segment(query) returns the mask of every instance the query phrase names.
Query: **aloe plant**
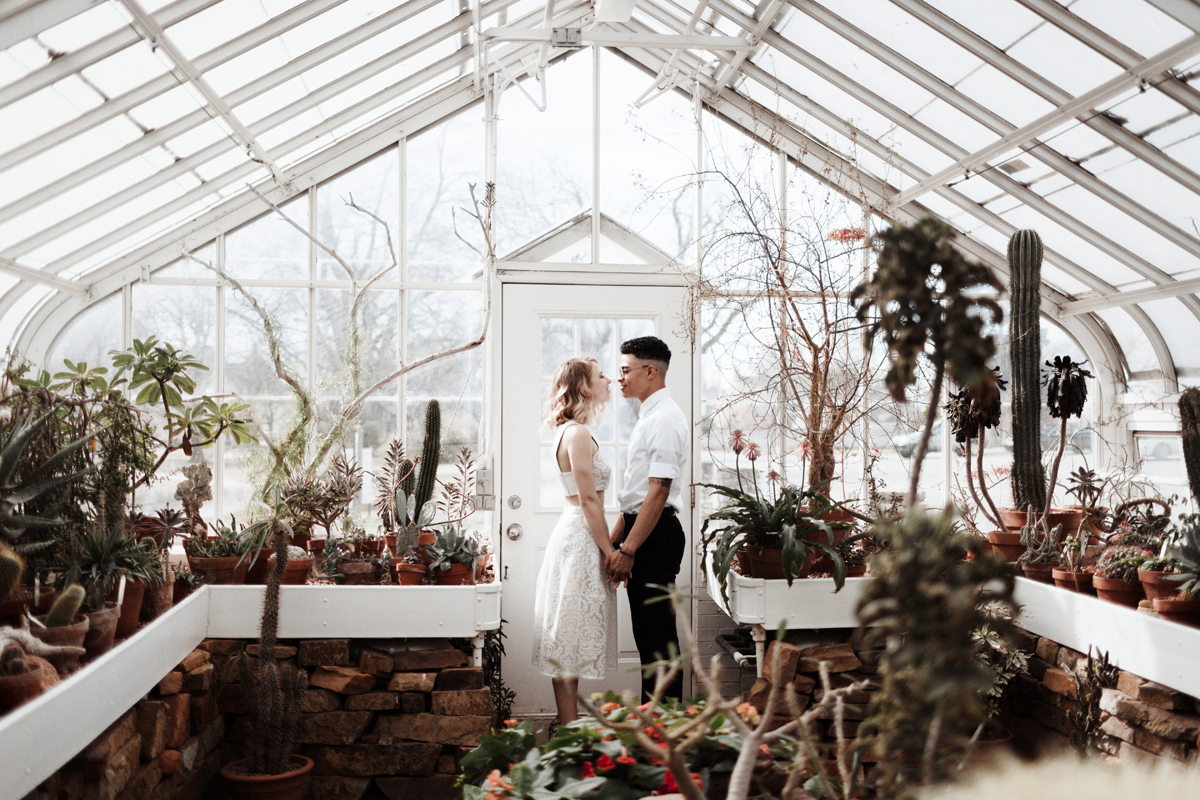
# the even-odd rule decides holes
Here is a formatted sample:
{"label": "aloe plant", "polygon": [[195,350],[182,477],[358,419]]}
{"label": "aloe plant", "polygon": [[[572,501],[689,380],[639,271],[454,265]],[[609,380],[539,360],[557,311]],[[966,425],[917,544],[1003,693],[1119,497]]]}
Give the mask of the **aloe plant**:
{"label": "aloe plant", "polygon": [[0,446],[0,533],[11,542],[19,542],[28,531],[48,531],[61,525],[60,519],[24,514],[24,505],[36,499],[46,492],[74,482],[89,472],[90,468],[67,474],[59,474],[71,456],[80,450],[95,437],[90,433],[65,446],[34,470],[17,479],[17,468],[22,463],[25,448],[43,426],[56,416],[53,409],[31,420],[26,416],[17,420],[8,436]]}

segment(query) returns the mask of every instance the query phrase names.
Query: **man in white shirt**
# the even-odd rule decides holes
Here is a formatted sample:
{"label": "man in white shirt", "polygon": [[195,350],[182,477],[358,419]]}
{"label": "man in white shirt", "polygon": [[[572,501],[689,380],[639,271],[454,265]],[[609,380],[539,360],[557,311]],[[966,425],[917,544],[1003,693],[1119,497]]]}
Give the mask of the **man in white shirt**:
{"label": "man in white shirt", "polygon": [[[621,344],[622,364],[618,380],[624,397],[641,401],[639,418],[630,437],[623,483],[619,498],[622,513],[610,534],[616,548],[606,561],[606,569],[616,580],[626,580],[635,640],[643,667],[668,656],[673,645],[678,650],[678,639],[673,608],[668,601],[646,602],[664,593],[651,585],[672,585],[679,571],[687,541],[678,517],[683,510],[683,486],[686,474],[689,431],[686,414],[671,398],[664,382],[672,353],[666,344],[656,337],[640,337]],[[664,696],[682,698],[682,673],[668,688]],[[642,689],[647,698],[653,690],[655,677],[643,674]]]}

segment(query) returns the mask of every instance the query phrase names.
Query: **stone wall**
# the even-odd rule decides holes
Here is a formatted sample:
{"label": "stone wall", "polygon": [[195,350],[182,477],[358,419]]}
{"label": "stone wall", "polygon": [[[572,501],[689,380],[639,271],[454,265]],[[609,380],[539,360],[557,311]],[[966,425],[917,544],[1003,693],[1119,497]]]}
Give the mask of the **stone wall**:
{"label": "stone wall", "polygon": [[[1103,689],[1099,704],[1099,733],[1097,744],[1107,757],[1124,760],[1169,757],[1182,762],[1196,762],[1200,730],[1200,709],[1195,698],[1124,671],[1118,671],[1116,687]],[[1086,677],[1087,655],[1044,638],[1030,637],[1033,653],[1029,660],[1029,675],[1017,677],[1010,688],[1009,708],[1014,715],[1037,722],[1036,728],[1026,728],[1027,735],[1037,737],[1040,750],[1065,745],[1076,729],[1068,717],[1068,711],[1079,709],[1075,679]]]}
{"label": "stone wall", "polygon": [[[357,800],[370,792],[396,800],[453,798],[460,759],[495,724],[490,692],[484,687],[482,669],[469,665],[469,657],[446,640],[332,640],[299,640],[277,646],[277,655],[309,673],[309,686],[298,729],[297,750],[315,761],[307,797],[322,800]],[[238,640],[206,640],[150,693],[80,754],[28,797],[68,800],[200,799],[224,797],[219,769],[242,756],[242,744],[251,733],[236,659],[245,647],[246,658],[257,658],[257,645]]]}

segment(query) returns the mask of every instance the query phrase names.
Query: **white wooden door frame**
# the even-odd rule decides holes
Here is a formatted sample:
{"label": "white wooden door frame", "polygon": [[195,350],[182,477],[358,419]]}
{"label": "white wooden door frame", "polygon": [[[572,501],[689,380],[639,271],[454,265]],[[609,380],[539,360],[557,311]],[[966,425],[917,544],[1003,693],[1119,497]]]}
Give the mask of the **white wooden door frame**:
{"label": "white wooden door frame", "polygon": [[[500,366],[503,360],[503,286],[510,283],[561,285],[634,286],[639,285],[687,288],[686,278],[672,269],[648,267],[644,265],[612,265],[615,271],[597,272],[592,264],[553,264],[549,270],[510,269],[498,261],[496,270],[490,277],[491,311],[487,347],[487,365],[485,369],[485,395],[489,404],[484,431],[481,435],[482,464],[490,469],[493,510],[491,526],[496,555],[496,573],[499,580],[503,578],[504,562],[500,543],[504,534],[501,521],[501,455],[503,451],[503,389]],[[691,363],[690,415],[693,421],[700,420],[701,402],[699,382],[701,358],[698,348],[693,345],[690,349]],[[692,430],[689,484],[697,482],[700,474],[699,436],[694,424]],[[705,577],[699,569],[697,556],[690,547],[685,557],[691,560],[692,593],[698,595],[703,592]],[[693,538],[700,530],[699,509],[693,502],[690,515]],[[689,616],[694,631],[697,626],[697,603],[693,602]],[[685,693],[691,690],[690,674],[685,680]],[[520,654],[508,653],[507,658],[520,658]],[[515,620],[505,619],[507,625],[515,624]],[[684,497],[692,498],[689,490]]]}

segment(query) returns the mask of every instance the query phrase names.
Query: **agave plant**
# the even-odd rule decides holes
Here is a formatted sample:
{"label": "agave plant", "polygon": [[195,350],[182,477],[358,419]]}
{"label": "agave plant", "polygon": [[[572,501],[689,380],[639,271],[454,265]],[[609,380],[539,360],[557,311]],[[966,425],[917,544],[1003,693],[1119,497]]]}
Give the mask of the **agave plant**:
{"label": "agave plant", "polygon": [[461,564],[473,569],[481,553],[479,541],[471,536],[463,535],[448,526],[444,531],[437,534],[434,544],[428,546],[428,550],[431,560],[429,567],[430,571],[438,569],[444,572],[449,571],[452,564]]}
{"label": "agave plant", "polygon": [[91,468],[68,474],[58,474],[70,457],[90,442],[94,435],[88,434],[65,446],[42,464],[19,479],[15,478],[26,446],[57,412],[53,409],[32,420],[25,416],[17,419],[6,440],[0,443],[0,533],[11,542],[18,542],[29,531],[45,531],[60,526],[61,520],[24,514],[24,505],[34,500],[46,492],[78,480]]}
{"label": "agave plant", "polygon": [[82,533],[73,533],[68,539],[63,557],[65,564],[65,585],[82,584],[85,590],[85,607],[91,611],[101,610],[110,590],[120,578],[157,583],[163,580],[159,552],[153,541],[145,539],[138,541],[119,524]]}

